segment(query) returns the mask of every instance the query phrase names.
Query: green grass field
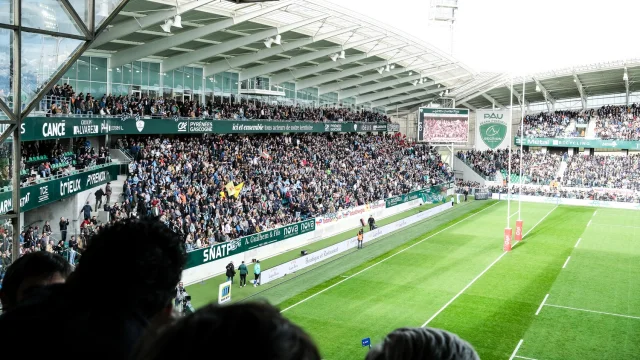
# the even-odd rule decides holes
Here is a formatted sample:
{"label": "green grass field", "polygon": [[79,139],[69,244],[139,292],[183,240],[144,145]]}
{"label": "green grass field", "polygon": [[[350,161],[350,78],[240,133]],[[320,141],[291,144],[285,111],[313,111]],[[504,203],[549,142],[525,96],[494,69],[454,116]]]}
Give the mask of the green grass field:
{"label": "green grass field", "polygon": [[[315,269],[283,281],[265,290],[242,297],[251,299],[262,298],[280,307],[285,315],[310,333],[318,344],[324,359],[363,359],[367,350],[360,346],[361,338],[370,337],[375,345],[389,332],[398,327],[432,326],[455,332],[474,346],[482,359],[581,359],[634,359],[640,351],[640,260],[640,212],[522,203],[525,240],[508,253],[502,252],[502,233],[506,223],[507,204],[481,201],[466,204],[404,230]],[[515,229],[516,215],[509,221]]]}

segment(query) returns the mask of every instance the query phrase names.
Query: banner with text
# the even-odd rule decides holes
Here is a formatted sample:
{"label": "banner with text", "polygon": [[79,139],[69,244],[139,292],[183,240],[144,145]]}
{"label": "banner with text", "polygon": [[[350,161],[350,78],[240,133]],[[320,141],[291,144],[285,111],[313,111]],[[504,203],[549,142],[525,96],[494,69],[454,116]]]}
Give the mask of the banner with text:
{"label": "banner with text", "polygon": [[[558,147],[587,148],[606,149],[640,150],[640,141],[610,140],[576,138],[575,138],[524,138],[524,146]],[[515,144],[520,146],[520,137],[515,137]]]}
{"label": "banner with text", "polygon": [[429,108],[420,108],[418,116],[418,141],[434,143],[467,143],[468,139],[469,125],[469,109]]}
{"label": "banner with text", "polygon": [[434,203],[446,202],[447,192],[450,186],[449,184],[444,184],[446,185],[432,186],[432,187],[415,191],[405,194],[385,199],[385,204],[386,208],[388,208],[402,204],[411,201],[419,199],[424,203]]}
{"label": "banner with text", "polygon": [[[98,168],[66,177],[52,180],[29,186],[20,189],[21,199],[20,197],[21,212],[25,212],[49,203],[60,200],[96,186],[102,185],[109,181],[116,180],[118,173],[118,165],[109,165],[104,167]],[[5,214],[13,209],[11,196],[11,192],[0,193],[0,214]]]}
{"label": "banner with text", "polygon": [[187,263],[185,268],[192,268],[206,263],[250,250],[294,237],[315,230],[315,219],[309,219],[304,221],[275,229],[269,230],[248,236],[222,243],[215,244],[209,247],[195,250],[187,253]]}
{"label": "banner with text", "polygon": [[509,117],[509,112],[506,110],[498,110],[494,111],[490,110],[477,110],[476,113],[475,149],[480,151],[489,150],[503,149],[508,147],[507,133],[510,120]]}
{"label": "banner with text", "polygon": [[[135,134],[178,134],[187,133],[198,134],[205,133],[228,134],[279,133],[304,133],[357,132],[388,132],[388,126],[394,124],[380,123],[318,122],[298,122],[247,120],[241,121],[180,118],[176,119],[128,118],[102,118],[50,117],[27,117],[21,127],[21,141],[28,141],[50,139],[106,135]],[[4,128],[9,126],[4,124]]]}

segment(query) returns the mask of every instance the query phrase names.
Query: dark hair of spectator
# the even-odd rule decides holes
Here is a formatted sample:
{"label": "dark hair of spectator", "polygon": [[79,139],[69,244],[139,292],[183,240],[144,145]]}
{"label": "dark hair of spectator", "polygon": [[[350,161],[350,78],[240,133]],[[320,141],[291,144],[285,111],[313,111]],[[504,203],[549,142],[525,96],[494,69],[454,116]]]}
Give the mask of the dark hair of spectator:
{"label": "dark hair of spectator", "polygon": [[[109,307],[119,306],[128,309],[134,308],[149,318],[155,315],[168,305],[175,294],[175,288],[179,281],[186,262],[186,254],[183,242],[180,237],[156,219],[129,219],[106,226],[98,233],[92,237],[75,271],[69,278],[67,283],[72,291],[82,298],[86,296],[95,297],[87,300],[96,303],[102,302]],[[113,297],[104,298],[105,289],[112,289]]]}
{"label": "dark hair of spectator", "polygon": [[[243,357],[252,359],[271,360],[321,360],[318,349],[309,336],[299,327],[282,316],[277,308],[265,303],[254,302],[248,303],[234,304],[226,306],[208,305],[185,317],[163,331],[154,339],[143,345],[135,358],[139,360],[173,360],[181,358],[186,359],[223,356],[219,351],[229,355],[232,349],[240,349]],[[220,344],[220,346],[186,346],[197,339],[205,344]]]}
{"label": "dark hair of spectator", "polygon": [[[2,282],[2,288],[0,291],[0,295],[3,305],[3,310],[6,311],[16,306],[19,300],[18,293],[25,280],[34,278],[39,279],[49,278],[55,276],[57,272],[62,278],[66,279],[72,273],[72,266],[60,255],[43,251],[37,252],[29,253],[19,258],[8,267]],[[22,289],[23,293],[33,289],[26,288]]]}
{"label": "dark hair of spectator", "polygon": [[381,344],[375,346],[366,356],[366,360],[478,360],[480,359],[471,345],[454,334],[439,329],[427,328],[401,328],[395,330],[387,335]]}

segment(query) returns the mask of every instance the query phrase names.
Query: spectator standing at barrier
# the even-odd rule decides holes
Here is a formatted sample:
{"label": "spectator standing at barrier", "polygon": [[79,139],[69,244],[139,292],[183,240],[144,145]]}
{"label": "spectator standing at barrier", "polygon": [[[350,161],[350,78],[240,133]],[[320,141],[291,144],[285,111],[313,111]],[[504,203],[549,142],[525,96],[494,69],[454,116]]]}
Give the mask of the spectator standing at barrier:
{"label": "spectator standing at barrier", "polygon": [[107,182],[105,189],[106,200],[106,204],[109,205],[110,203],[111,196],[112,192],[112,188],[110,184],[110,182]]}
{"label": "spectator standing at barrier", "polygon": [[376,226],[375,224],[375,220],[371,214],[368,220],[369,227],[370,231],[374,230]]}
{"label": "spectator standing at barrier", "polygon": [[105,193],[102,188],[100,188],[94,193],[95,197],[95,207],[96,211],[101,208],[102,202],[102,198],[105,194]]}
{"label": "spectator standing at barrier", "polygon": [[59,226],[61,234],[61,240],[66,242],[67,231],[69,223],[69,221],[63,217],[60,218]]}
{"label": "spectator standing at barrier", "polygon": [[363,247],[363,243],[364,231],[362,227],[357,234],[357,247],[358,249],[362,249]]}
{"label": "spectator standing at barrier", "polygon": [[260,262],[261,261],[257,260],[255,265],[254,266],[254,274],[255,278],[254,282],[254,286],[255,288],[258,284],[259,286],[259,280],[261,272]]}
{"label": "spectator standing at barrier", "polygon": [[91,213],[93,210],[89,203],[89,201],[87,201],[85,205],[83,207],[80,212],[81,213],[83,214],[84,220],[89,220],[91,216]]}
{"label": "spectator standing at barrier", "polygon": [[240,273],[240,287],[244,287],[246,284],[246,277],[248,273],[248,270],[246,265],[244,261],[241,261],[243,262],[239,265],[238,269]]}
{"label": "spectator standing at barrier", "polygon": [[226,271],[227,281],[231,281],[233,284],[233,280],[236,272],[235,269],[233,262],[232,260],[226,267]]}

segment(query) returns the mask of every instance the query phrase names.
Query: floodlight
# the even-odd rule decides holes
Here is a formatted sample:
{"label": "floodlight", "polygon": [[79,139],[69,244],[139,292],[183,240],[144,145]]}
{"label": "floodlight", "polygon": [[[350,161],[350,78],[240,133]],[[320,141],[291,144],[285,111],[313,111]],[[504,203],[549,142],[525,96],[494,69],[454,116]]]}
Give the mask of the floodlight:
{"label": "floodlight", "polygon": [[181,17],[178,13],[178,15],[175,15],[172,26],[180,28],[182,28],[181,21]]}
{"label": "floodlight", "polygon": [[345,52],[346,51],[342,50],[339,55],[340,60],[341,59],[345,59],[346,58],[345,53]]}
{"label": "floodlight", "polygon": [[335,62],[338,58],[340,56],[336,53],[337,54],[333,54],[329,56],[331,60]]}
{"label": "floodlight", "polygon": [[379,74],[382,74],[383,70],[384,72],[384,67],[379,67],[381,68],[376,69]]}
{"label": "floodlight", "polygon": [[271,46],[274,41],[272,38],[270,38],[265,41],[264,40],[264,44],[267,48],[271,48]]}
{"label": "floodlight", "polygon": [[160,25],[163,31],[167,33],[169,33],[171,32],[170,29],[173,24],[173,20],[171,19],[167,19],[164,24]]}
{"label": "floodlight", "polygon": [[278,45],[282,44],[281,43],[281,35],[277,34],[279,35],[276,35],[275,40],[272,42]]}

